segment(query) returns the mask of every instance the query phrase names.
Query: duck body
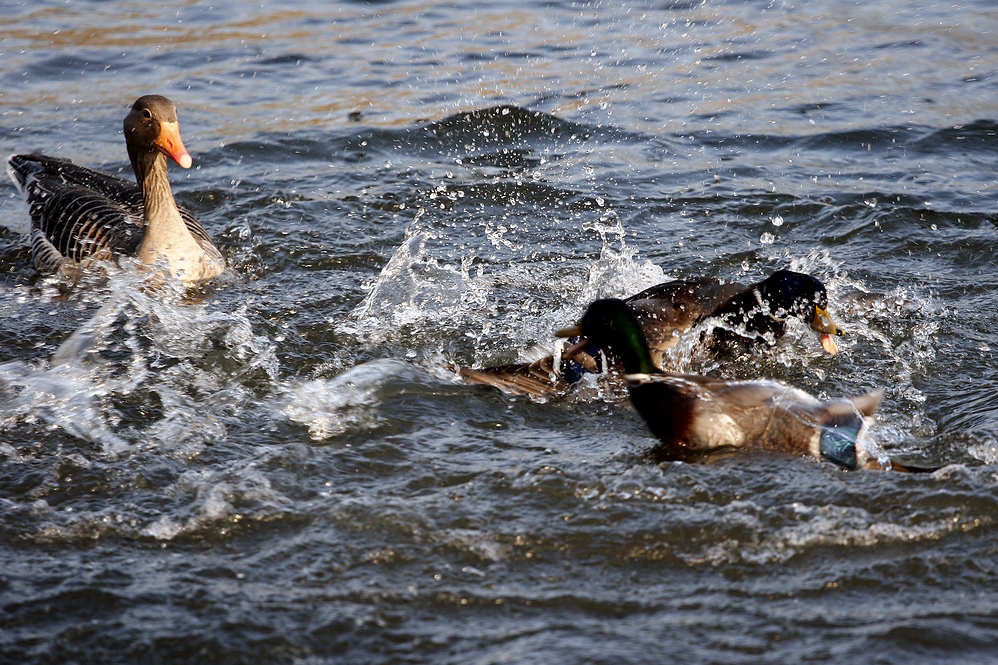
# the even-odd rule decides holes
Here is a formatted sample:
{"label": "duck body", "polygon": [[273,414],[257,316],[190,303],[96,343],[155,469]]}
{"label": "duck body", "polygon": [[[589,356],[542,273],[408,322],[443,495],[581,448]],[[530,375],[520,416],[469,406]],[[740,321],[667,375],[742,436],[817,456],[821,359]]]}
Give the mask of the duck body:
{"label": "duck body", "polygon": [[167,176],[167,157],[186,169],[193,162],[182,143],[174,104],[164,97],[150,94],[136,101],[124,122],[125,138],[136,179],[135,183],[81,166],[66,160],[38,154],[18,154],[8,158],[8,173],[26,201],[31,219],[30,237],[33,261],[38,271],[72,276],[97,260],[116,260],[123,256],[134,256],[145,264],[165,263],[171,274],[189,285],[217,276],[225,270],[225,261],[205,229],[192,214],[176,205]]}
{"label": "duck body", "polygon": [[664,373],[654,365],[639,319],[623,300],[607,299],[592,303],[576,327],[557,332],[559,336],[573,335],[580,331],[588,339],[611,351],[621,361],[631,402],[660,442],[654,453],[659,460],[702,461],[734,451],[761,450],[824,458],[846,468],[874,467],[878,464],[858,445],[884,396],[880,390],[859,397],[829,401],[820,401],[803,391],[775,381],[728,381],[693,375]]}
{"label": "duck body", "polygon": [[867,428],[866,418],[873,416],[882,400],[881,390],[860,397],[822,402],[805,392],[775,381],[724,381],[702,376],[654,373],[625,375],[632,404],[661,443],[655,454],[659,459],[695,461],[738,450],[765,450],[793,455],[821,457],[851,470],[868,461],[857,450],[856,444]]}
{"label": "duck body", "polygon": [[[773,345],[785,334],[786,319],[793,317],[804,320],[819,337],[822,348],[829,354],[838,353],[833,337],[843,334],[827,313],[827,289],[818,279],[802,273],[782,270],[755,284],[726,283],[714,278],[696,278],[662,283],[625,299],[644,333],[655,366],[660,369],[668,369],[667,352],[694,330],[701,329],[700,343],[706,351],[716,352],[729,345],[742,350],[758,344]],[[492,385],[507,392],[540,395],[566,389],[586,373],[601,371],[600,346],[587,340],[561,353],[561,357],[547,356],[531,363],[520,363],[481,369],[461,368],[461,375],[466,381]]]}
{"label": "duck body", "polygon": [[[697,278],[684,280],[675,280],[657,285],[625,299],[639,321],[646,336],[656,366],[663,367],[663,356],[670,349],[677,345],[684,335],[706,321],[726,313],[735,298],[746,291],[750,287],[734,282],[725,283],[713,278]],[[707,347],[716,348],[721,341],[715,337],[716,328],[704,334]],[[745,325],[745,335],[739,338],[748,340],[763,339],[762,331],[756,336]],[[775,343],[775,337],[770,341]]]}
{"label": "duck body", "polygon": [[657,285],[624,299],[640,322],[656,365],[663,368],[662,355],[678,343],[682,335],[711,320],[716,324],[703,334],[701,342],[714,351],[724,344],[747,346],[757,343],[773,345],[784,335],[787,318],[797,318],[808,324],[818,335],[823,349],[832,356],[838,352],[833,337],[843,334],[827,313],[827,289],[819,280],[807,274],[780,269],[761,282],[747,285],[734,282],[725,283],[713,278],[677,280]]}

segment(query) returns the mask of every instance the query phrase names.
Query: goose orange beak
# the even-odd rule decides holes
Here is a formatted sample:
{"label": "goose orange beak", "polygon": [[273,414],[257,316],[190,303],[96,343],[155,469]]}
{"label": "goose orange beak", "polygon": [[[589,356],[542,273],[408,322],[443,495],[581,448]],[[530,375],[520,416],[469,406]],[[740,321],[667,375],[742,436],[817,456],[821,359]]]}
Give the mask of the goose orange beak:
{"label": "goose orange beak", "polygon": [[824,351],[830,355],[834,355],[838,353],[838,349],[833,337],[830,334],[819,334],[819,340]]}
{"label": "goose orange beak", "polygon": [[174,122],[163,122],[161,126],[159,137],[153,142],[156,147],[180,166],[186,169],[191,167],[192,163],[192,158],[184,146],[179,129],[179,124]]}

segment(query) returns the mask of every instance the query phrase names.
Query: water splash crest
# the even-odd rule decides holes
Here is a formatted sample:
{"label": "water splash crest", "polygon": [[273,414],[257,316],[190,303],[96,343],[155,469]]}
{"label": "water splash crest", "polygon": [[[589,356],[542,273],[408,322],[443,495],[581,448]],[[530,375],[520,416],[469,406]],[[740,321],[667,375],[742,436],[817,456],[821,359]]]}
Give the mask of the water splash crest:
{"label": "water splash crest", "polygon": [[274,346],[267,338],[256,334],[244,312],[222,313],[136,288],[129,276],[111,276],[111,295],[92,317],[66,339],[49,361],[32,363],[13,361],[0,365],[0,389],[5,397],[0,405],[0,422],[7,428],[23,421],[41,421],[99,446],[104,454],[116,455],[147,444],[196,449],[206,441],[225,437],[224,417],[253,399],[255,389],[269,390],[279,371]]}

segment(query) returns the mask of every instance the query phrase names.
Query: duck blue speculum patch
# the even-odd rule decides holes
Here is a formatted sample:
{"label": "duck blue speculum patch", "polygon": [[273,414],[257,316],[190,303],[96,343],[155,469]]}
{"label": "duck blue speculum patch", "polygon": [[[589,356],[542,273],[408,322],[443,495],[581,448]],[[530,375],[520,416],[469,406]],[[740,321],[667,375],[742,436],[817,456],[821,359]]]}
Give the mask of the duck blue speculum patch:
{"label": "duck blue speculum patch", "polygon": [[822,429],[820,440],[820,452],[823,457],[839,465],[849,469],[855,469],[857,465],[856,441],[858,437],[861,424],[852,424],[850,425],[827,426]]}

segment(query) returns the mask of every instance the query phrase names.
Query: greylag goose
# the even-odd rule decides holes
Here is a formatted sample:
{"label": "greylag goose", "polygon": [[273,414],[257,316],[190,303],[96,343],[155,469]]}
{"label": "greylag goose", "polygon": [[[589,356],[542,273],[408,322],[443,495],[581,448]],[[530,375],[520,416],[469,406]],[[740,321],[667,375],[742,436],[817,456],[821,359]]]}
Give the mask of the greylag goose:
{"label": "greylag goose", "polygon": [[189,285],[215,277],[225,270],[225,261],[206,231],[193,215],[177,206],[169,184],[166,157],[188,169],[193,161],[181,139],[176,107],[168,98],[157,95],[142,96],[134,103],[123,124],[127,149],[137,184],[59,159],[37,154],[13,155],[8,160],[8,172],[27,202],[31,219],[31,243],[33,260],[39,271],[71,276],[92,261],[116,259],[120,256],[133,256],[146,264],[165,263],[172,275]]}

